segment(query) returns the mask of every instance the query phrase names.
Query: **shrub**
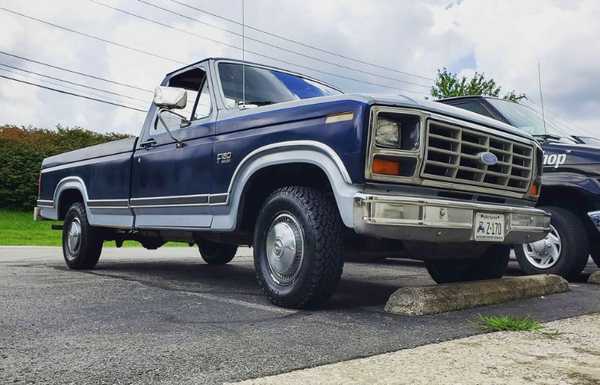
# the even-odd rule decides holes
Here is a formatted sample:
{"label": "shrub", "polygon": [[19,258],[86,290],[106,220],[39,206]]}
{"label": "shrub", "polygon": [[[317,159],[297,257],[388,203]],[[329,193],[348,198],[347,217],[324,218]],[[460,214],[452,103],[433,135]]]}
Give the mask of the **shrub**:
{"label": "shrub", "polygon": [[46,157],[84,147],[124,138],[129,136],[116,133],[102,134],[77,127],[73,128],[67,128],[59,126],[54,130],[22,127],[7,125],[0,127],[0,208],[24,209],[29,210],[34,206],[37,198],[38,178],[42,160]]}

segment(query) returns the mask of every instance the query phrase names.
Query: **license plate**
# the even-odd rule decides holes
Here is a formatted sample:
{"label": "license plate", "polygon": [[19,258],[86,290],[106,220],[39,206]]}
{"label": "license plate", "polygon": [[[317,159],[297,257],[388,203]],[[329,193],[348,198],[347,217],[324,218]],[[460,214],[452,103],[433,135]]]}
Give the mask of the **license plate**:
{"label": "license plate", "polygon": [[476,212],[474,220],[474,241],[503,241],[505,237],[505,218],[503,214],[493,214]]}

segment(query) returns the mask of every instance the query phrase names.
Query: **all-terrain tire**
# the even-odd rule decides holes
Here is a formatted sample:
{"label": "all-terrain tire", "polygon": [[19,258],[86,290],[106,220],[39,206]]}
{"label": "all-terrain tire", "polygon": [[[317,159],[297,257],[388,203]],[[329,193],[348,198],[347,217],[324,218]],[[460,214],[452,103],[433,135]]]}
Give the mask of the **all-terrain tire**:
{"label": "all-terrain tire", "polygon": [[238,247],[237,245],[227,244],[210,241],[201,241],[198,246],[199,251],[203,259],[207,264],[212,265],[223,265],[228,263],[235,257]]}
{"label": "all-terrain tire", "polygon": [[256,222],[254,237],[254,261],[258,283],[271,302],[279,306],[293,308],[304,308],[317,306],[328,300],[336,289],[343,270],[342,241],[342,231],[343,227],[334,198],[324,192],[313,188],[298,186],[287,186],[274,191],[265,201]]}
{"label": "all-terrain tire", "polygon": [[590,247],[586,229],[584,224],[576,214],[564,208],[552,206],[540,207],[540,208],[552,214],[551,224],[556,230],[560,238],[560,251],[559,256],[555,263],[546,268],[534,265],[527,257],[524,249],[527,245],[521,245],[515,246],[515,253],[521,269],[527,274],[556,274],[568,279],[572,279],[578,276],[582,272],[586,265],[590,254]]}
{"label": "all-terrain tire", "polygon": [[84,204],[80,202],[76,202],[71,205],[66,214],[63,224],[62,242],[63,254],[66,264],[71,269],[79,270],[82,269],[92,269],[97,264],[102,250],[103,240],[101,230],[90,225],[88,221]]}
{"label": "all-terrain tire", "polygon": [[504,274],[508,265],[510,253],[510,247],[502,245],[496,245],[490,247],[484,255],[478,258],[460,259],[434,259],[425,261],[425,265],[432,278],[438,283],[446,283],[494,279],[501,278]]}

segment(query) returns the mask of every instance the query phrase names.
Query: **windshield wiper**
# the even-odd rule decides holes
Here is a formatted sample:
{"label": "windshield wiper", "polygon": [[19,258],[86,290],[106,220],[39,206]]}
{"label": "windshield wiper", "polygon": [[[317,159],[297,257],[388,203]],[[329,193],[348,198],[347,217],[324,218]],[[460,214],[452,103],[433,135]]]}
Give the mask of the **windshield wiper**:
{"label": "windshield wiper", "polygon": [[544,141],[560,141],[562,137],[557,135],[549,134],[533,134],[532,136],[537,139]]}

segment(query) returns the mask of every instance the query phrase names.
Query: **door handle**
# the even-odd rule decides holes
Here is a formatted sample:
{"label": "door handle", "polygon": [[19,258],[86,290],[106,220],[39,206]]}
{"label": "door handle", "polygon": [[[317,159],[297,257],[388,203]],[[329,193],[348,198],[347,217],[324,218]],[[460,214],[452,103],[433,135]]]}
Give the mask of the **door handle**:
{"label": "door handle", "polygon": [[150,138],[145,141],[140,143],[140,147],[145,148],[143,149],[148,149],[157,145],[157,143],[155,139],[154,138]]}

